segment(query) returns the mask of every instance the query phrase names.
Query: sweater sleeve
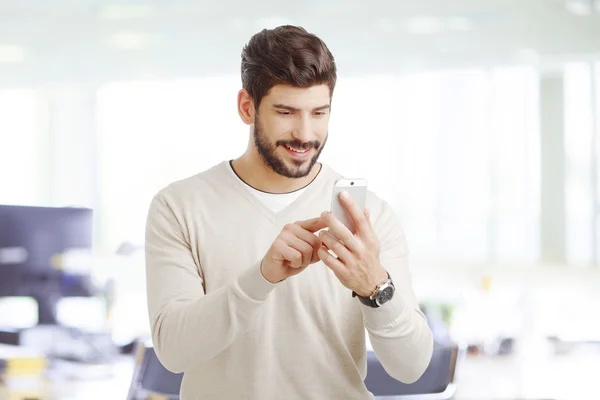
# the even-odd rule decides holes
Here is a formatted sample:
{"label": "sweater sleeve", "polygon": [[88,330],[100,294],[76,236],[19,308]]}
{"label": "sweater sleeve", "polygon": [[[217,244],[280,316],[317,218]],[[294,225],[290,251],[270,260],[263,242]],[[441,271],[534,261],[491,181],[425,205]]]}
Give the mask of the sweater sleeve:
{"label": "sweater sleeve", "polygon": [[249,266],[228,284],[206,295],[200,269],[194,259],[189,241],[185,235],[180,222],[167,202],[159,194],[152,201],[147,217],[145,247],[147,300],[151,331],[156,354],[163,365],[169,370],[176,373],[185,372],[214,357],[223,351],[248,329],[265,300],[276,285],[269,282],[261,275],[259,262]]}
{"label": "sweater sleeve", "polygon": [[387,203],[383,202],[382,209],[377,220],[373,222],[375,230],[379,237],[381,245],[380,260],[382,265],[389,273],[394,283],[396,289],[395,294],[391,301],[383,307],[373,308],[360,304],[365,324],[375,354],[388,374],[396,379],[405,383],[412,383],[420,378],[430,363],[433,350],[433,335],[425,317],[420,309],[412,286],[408,263],[407,245],[404,233],[400,226],[392,209]]}

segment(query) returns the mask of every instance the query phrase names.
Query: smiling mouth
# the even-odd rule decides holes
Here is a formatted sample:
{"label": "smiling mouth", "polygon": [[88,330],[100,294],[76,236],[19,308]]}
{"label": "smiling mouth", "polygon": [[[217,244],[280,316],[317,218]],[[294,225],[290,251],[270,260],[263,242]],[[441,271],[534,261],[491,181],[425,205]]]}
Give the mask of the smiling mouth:
{"label": "smiling mouth", "polygon": [[288,145],[284,145],[287,149],[294,152],[299,154],[303,154],[309,151],[311,149],[299,149],[292,147]]}

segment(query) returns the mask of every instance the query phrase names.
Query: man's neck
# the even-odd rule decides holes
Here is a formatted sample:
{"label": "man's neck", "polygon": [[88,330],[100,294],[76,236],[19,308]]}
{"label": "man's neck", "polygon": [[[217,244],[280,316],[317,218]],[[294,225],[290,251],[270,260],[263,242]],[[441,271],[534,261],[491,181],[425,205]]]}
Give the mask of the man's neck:
{"label": "man's neck", "polygon": [[260,158],[254,157],[247,153],[232,161],[232,165],[237,175],[247,184],[258,190],[270,193],[289,193],[300,189],[306,186],[315,179],[321,168],[321,163],[315,163],[310,172],[307,176],[300,178],[288,178],[277,173],[267,166]]}

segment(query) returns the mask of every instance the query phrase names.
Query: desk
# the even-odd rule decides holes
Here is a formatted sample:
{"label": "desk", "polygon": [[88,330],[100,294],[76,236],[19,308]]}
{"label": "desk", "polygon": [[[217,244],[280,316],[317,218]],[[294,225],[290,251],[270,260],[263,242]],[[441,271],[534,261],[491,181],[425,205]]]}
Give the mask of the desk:
{"label": "desk", "polygon": [[[124,399],[127,395],[134,367],[134,359],[131,357],[123,357],[110,366],[111,376],[93,379],[83,380],[63,379],[49,380],[45,380],[40,389],[42,396],[40,400],[103,400]],[[15,396],[19,391],[7,389],[4,385],[0,385],[0,400],[16,400],[20,398]]]}
{"label": "desk", "polygon": [[467,356],[457,368],[456,381],[457,385],[456,400],[505,400],[516,399],[529,400],[547,399],[576,400],[598,398],[598,371],[600,371],[600,348],[584,348],[571,354],[557,355],[523,360],[513,356]]}

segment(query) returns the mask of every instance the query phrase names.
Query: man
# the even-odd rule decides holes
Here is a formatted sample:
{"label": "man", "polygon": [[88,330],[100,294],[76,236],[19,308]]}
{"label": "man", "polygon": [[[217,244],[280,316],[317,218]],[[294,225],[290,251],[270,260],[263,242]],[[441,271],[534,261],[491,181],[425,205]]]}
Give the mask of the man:
{"label": "man", "polygon": [[[181,399],[372,399],[363,382],[366,372],[366,329],[376,355],[390,375],[403,382],[417,381],[429,364],[433,345],[432,335],[411,288],[405,237],[389,205],[371,192],[367,197],[367,210],[361,211],[352,200],[340,199],[356,223],[356,232],[351,232],[327,211],[330,205],[334,181],[342,176],[317,161],[327,139],[331,101],[336,81],[334,57],[319,38],[298,27],[284,26],[255,34],[243,50],[241,69],[243,88],[238,95],[238,111],[243,122],[251,127],[247,151],[239,158],[215,166],[195,176],[173,183],[159,192],[152,201],[147,220],[146,241],[148,307],[155,351],[166,368],[174,372],[184,372]],[[396,288],[393,297],[383,305],[377,287],[384,282]]]}

